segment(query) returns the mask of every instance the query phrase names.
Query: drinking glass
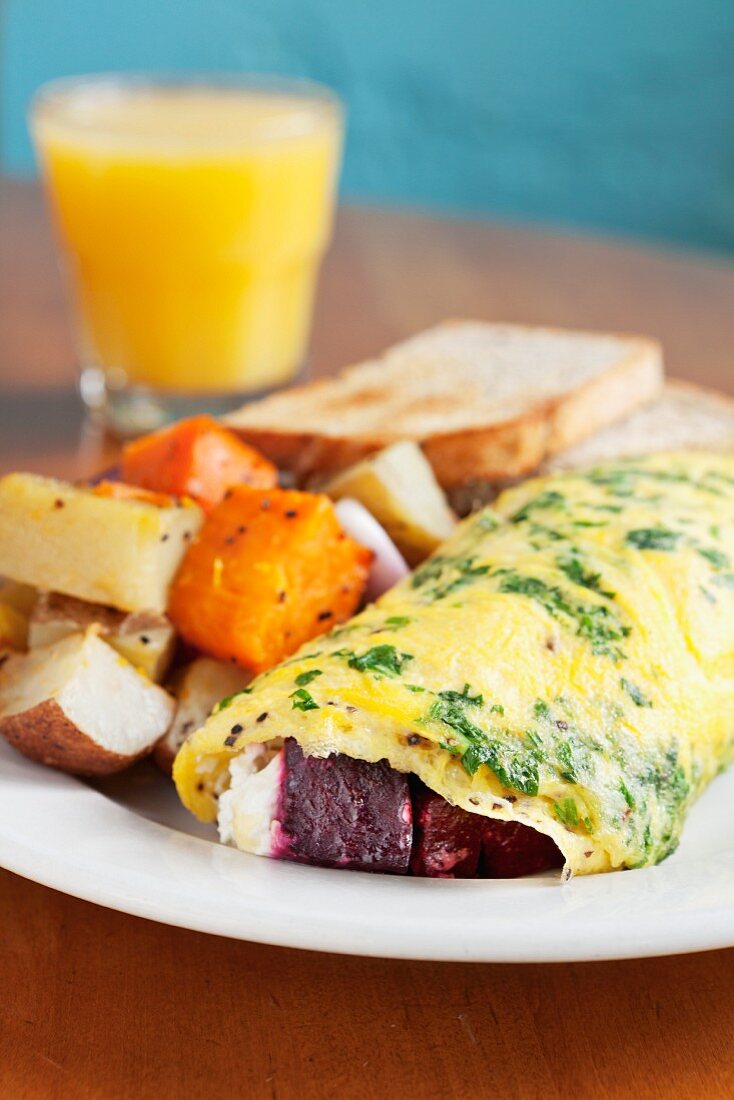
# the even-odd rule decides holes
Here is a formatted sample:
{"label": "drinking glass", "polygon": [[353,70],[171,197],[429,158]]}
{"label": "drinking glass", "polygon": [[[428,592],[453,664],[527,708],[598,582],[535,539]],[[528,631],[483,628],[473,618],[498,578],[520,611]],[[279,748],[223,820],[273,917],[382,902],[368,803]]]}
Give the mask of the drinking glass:
{"label": "drinking glass", "polygon": [[105,75],[61,80],[40,88],[31,105],[31,126],[77,318],[81,392],[84,402],[121,436],[132,435],[194,410],[218,412],[291,381],[304,367],[319,265],[329,242],[342,139],[343,115],[338,98],[329,90],[311,82],[248,76],[214,78]]}

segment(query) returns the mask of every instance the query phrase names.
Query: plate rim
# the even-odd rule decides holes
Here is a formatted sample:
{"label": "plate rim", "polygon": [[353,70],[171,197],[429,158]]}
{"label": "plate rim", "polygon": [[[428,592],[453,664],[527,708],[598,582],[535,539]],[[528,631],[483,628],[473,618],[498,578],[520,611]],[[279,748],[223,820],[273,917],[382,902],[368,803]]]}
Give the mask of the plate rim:
{"label": "plate rim", "polygon": [[[149,819],[76,778],[43,767],[0,746],[0,867],[62,893],[127,914],[194,931],[283,947],[367,957],[446,962],[559,963],[646,958],[734,947],[734,903],[708,908],[705,921],[696,907],[679,914],[671,927],[659,927],[660,912],[644,911],[626,922],[613,916],[584,931],[583,912],[604,902],[605,895],[634,894],[638,886],[654,897],[667,864],[636,871],[631,891],[629,874],[581,877],[560,885],[555,874],[526,879],[488,881],[415,879],[322,869],[260,859]],[[510,905],[546,895],[548,919],[540,936],[511,935],[512,914],[477,913],[476,894]],[[436,942],[441,927],[454,931],[444,912],[463,900],[470,899],[465,936]],[[233,894],[215,895],[215,903],[208,912],[195,885],[215,875],[233,887]],[[422,912],[428,898],[443,916],[427,920],[425,928],[405,923]],[[393,928],[369,920],[376,907],[392,913],[396,922]],[[311,900],[311,909],[295,921],[291,902]],[[49,838],[44,825],[64,806],[68,808]],[[105,829],[111,831],[113,859],[103,860]],[[136,867],[133,838],[142,840],[140,865]],[[193,879],[181,880],[188,870]]]}

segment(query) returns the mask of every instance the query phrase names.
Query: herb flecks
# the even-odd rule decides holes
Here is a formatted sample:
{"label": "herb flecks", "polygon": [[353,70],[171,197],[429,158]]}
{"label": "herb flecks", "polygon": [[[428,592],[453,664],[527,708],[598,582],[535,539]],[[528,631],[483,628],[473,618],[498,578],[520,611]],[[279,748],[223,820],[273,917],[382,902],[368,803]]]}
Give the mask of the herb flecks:
{"label": "herb flecks", "polygon": [[716,569],[721,570],[730,568],[731,564],[729,557],[724,553],[715,548],[701,547],[696,547],[698,554],[706,560]]}
{"label": "herb flecks", "polygon": [[368,671],[380,675],[391,677],[396,677],[401,675],[406,664],[413,660],[413,654],[398,651],[394,645],[384,644],[372,647],[361,654],[352,653],[347,655],[349,667],[363,672]]}
{"label": "herb flecks", "polygon": [[623,677],[620,680],[620,685],[624,691],[628,694],[637,707],[650,708],[654,705],[651,700],[647,698],[641,689],[631,681]]}
{"label": "herb flecks", "polygon": [[244,688],[225,697],[218,703],[213,713],[218,714],[223,710],[230,706],[235,699],[244,694],[250,694],[253,690],[250,688]]}
{"label": "herb flecks", "polygon": [[319,706],[308,691],[303,688],[299,688],[288,696],[292,701],[292,709],[297,709],[305,712],[321,708]]}
{"label": "herb flecks", "polygon": [[619,785],[619,789],[629,809],[635,809],[636,805],[635,799],[625,782],[622,780]]}
{"label": "herb flecks", "polygon": [[324,674],[322,670],[316,669],[305,671],[297,675],[294,682],[299,687],[305,687],[318,677]]}
{"label": "herb flecks", "polygon": [[626,544],[641,550],[653,550],[670,552],[676,549],[682,537],[681,533],[662,527],[651,527],[634,529],[628,532],[625,538]]}
{"label": "herb flecks", "polygon": [[476,556],[456,557],[436,555],[414,573],[411,583],[413,588],[427,587],[432,582],[439,582],[426,592],[432,600],[440,600],[483,577],[490,573],[490,566],[486,564],[476,564]]}
{"label": "herb flecks", "polygon": [[551,716],[551,711],[548,703],[541,699],[537,699],[533,705],[533,711],[534,715],[537,719],[550,720]]}
{"label": "herb flecks", "polygon": [[554,816],[563,824],[569,828],[576,828],[579,824],[579,817],[577,805],[573,798],[566,798],[559,802],[554,802],[553,807]]}
{"label": "herb flecks", "polygon": [[510,517],[510,522],[517,524],[526,521],[535,510],[547,510],[553,508],[562,508],[565,503],[565,496],[556,490],[544,490],[530,500]]}
{"label": "herb flecks", "polygon": [[517,573],[514,569],[497,570],[500,580],[499,589],[501,593],[524,595],[538,602],[554,619],[569,620],[576,625],[576,633],[590,642],[592,651],[595,655],[608,656],[616,663],[626,657],[618,643],[630,635],[631,628],[623,625],[606,605],[599,605],[576,603],[568,593],[558,586],[549,584],[539,578]]}
{"label": "herb flecks", "polygon": [[615,593],[603,587],[601,574],[587,569],[577,555],[569,555],[568,557],[556,559],[560,569],[573,583],[597,593],[609,599],[614,599]]}
{"label": "herb flecks", "polygon": [[484,699],[481,694],[472,695],[470,685],[466,682],[461,692],[454,690],[446,690],[438,692],[439,698],[449,702],[467,706],[479,707],[483,705]]}
{"label": "herb flecks", "polygon": [[452,742],[444,742],[447,749],[455,755],[461,755],[461,763],[468,774],[474,775],[480,766],[487,765],[495,774],[503,786],[531,795],[537,794],[539,787],[538,762],[534,749],[527,750],[520,742],[513,744],[517,740],[510,731],[500,730],[484,731],[466,711],[481,708],[484,701],[479,693],[472,695],[470,686],[466,684],[461,692],[450,690],[439,692],[428,711],[427,720],[440,723],[459,735],[464,745],[463,749]]}

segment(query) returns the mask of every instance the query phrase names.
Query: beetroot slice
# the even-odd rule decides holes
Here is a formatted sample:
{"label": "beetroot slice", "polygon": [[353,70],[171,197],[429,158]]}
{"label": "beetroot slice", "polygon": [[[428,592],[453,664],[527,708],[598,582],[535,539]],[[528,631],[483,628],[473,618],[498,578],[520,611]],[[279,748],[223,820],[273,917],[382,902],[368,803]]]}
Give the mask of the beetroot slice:
{"label": "beetroot slice", "polygon": [[521,823],[485,819],[482,832],[482,856],[480,870],[481,877],[494,878],[515,878],[562,866],[565,859],[551,838]]}
{"label": "beetroot slice", "polygon": [[274,857],[323,866],[400,874],[407,873],[412,841],[412,810],[407,779],[384,761],[370,764],[338,753],[325,758],[306,756],[296,741],[290,738],[284,742],[282,779],[276,816],[277,822],[272,853]]}
{"label": "beetroot slice", "polygon": [[482,843],[482,831],[485,819],[452,805],[417,780],[413,785],[414,840],[410,864],[411,873],[416,876],[450,878],[469,878],[477,875]]}

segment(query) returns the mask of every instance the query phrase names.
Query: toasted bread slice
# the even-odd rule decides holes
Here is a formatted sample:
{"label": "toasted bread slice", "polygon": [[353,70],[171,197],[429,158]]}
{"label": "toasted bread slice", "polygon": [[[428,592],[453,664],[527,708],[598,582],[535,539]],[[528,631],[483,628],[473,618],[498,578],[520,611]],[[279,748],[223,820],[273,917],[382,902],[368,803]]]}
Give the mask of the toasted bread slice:
{"label": "toasted bread slice", "polygon": [[[718,392],[680,381],[668,380],[657,400],[634,413],[626,419],[601,431],[583,442],[546,460],[536,473],[545,474],[589,467],[605,461],[644,454],[677,450],[734,450],[734,399]],[[460,516],[466,515],[491,502],[502,491],[518,479],[493,480],[470,479],[450,493],[451,504]]]}
{"label": "toasted bread slice", "polygon": [[734,450],[734,399],[720,393],[683,382],[670,380],[666,382],[663,392],[655,402],[636,412],[622,422],[609,427],[583,442],[547,460],[541,468],[542,474],[591,466],[612,459],[671,450]]}
{"label": "toasted bread slice", "polygon": [[659,345],[649,338],[475,322],[448,322],[393,347],[380,358],[347,369],[335,378],[301,386],[244,407],[229,416],[226,423],[280,466],[300,477],[332,474],[401,439],[412,439],[421,444],[441,484],[448,489],[472,477],[493,480],[519,476],[537,468],[545,458],[569,447],[655,398],[662,385],[662,357]]}

